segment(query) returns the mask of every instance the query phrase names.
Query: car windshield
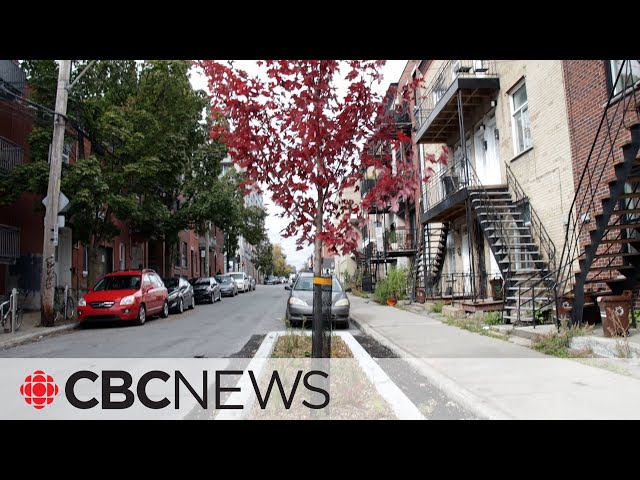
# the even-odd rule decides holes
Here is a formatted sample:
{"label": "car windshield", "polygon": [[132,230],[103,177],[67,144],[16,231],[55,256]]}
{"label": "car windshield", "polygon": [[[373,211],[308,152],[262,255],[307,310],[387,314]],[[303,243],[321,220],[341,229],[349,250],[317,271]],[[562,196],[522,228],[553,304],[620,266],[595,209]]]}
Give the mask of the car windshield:
{"label": "car windshield", "polygon": [[210,279],[207,277],[202,277],[204,278],[200,278],[195,281],[195,285],[208,284],[210,284]]}
{"label": "car windshield", "polygon": [[[307,277],[300,277],[298,281],[294,287],[294,290],[299,291],[313,291],[313,279],[312,275]],[[334,276],[332,283],[332,292],[342,292],[342,288],[340,284]]]}
{"label": "car windshield", "polygon": [[243,279],[243,274],[241,273],[233,273],[231,274],[230,274],[234,279],[239,280]]}
{"label": "car windshield", "polygon": [[177,287],[179,283],[178,279],[174,278],[165,278],[167,279],[163,279],[163,281],[165,285],[166,288],[173,288]]}
{"label": "car windshield", "polygon": [[215,277],[217,281],[223,284],[231,283],[232,281],[232,279],[228,276],[219,276]]}
{"label": "car windshield", "polygon": [[117,276],[110,276],[102,278],[96,285],[94,288],[95,291],[118,290],[139,290],[142,278],[138,275],[119,275]]}

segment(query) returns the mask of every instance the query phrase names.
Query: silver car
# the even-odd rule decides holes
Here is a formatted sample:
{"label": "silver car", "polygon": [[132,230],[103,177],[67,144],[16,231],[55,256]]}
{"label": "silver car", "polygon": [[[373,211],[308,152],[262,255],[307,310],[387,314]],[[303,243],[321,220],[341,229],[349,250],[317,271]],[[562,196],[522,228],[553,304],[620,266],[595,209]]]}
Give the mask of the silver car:
{"label": "silver car", "polygon": [[[286,284],[285,289],[290,290],[290,294],[287,300],[286,317],[287,321],[293,326],[302,325],[311,326],[313,315],[313,273],[309,273],[305,272],[300,274],[292,287]],[[332,321],[337,324],[346,328],[349,326],[350,302],[346,293],[351,291],[351,288],[344,289],[338,279],[334,276],[332,279]]]}

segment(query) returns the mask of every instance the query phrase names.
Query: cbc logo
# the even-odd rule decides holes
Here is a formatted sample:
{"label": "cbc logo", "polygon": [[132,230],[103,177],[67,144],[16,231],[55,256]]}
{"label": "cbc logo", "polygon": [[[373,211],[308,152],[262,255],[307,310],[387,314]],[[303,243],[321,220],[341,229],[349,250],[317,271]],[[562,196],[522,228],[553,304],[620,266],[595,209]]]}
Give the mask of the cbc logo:
{"label": "cbc logo", "polygon": [[33,406],[37,410],[43,409],[47,405],[52,403],[59,390],[58,386],[54,382],[53,377],[40,370],[36,370],[33,374],[27,376],[24,382],[20,387],[20,393],[23,397],[26,403]]}

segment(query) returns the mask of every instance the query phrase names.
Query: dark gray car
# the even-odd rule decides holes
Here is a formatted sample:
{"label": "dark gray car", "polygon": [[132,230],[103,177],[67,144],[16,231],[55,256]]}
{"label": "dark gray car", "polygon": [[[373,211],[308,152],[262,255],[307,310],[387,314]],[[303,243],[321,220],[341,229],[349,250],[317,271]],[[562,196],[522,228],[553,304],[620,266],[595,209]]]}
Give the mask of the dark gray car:
{"label": "dark gray car", "polygon": [[222,296],[220,286],[217,282],[214,277],[201,277],[196,280],[193,285],[196,301],[201,302],[209,302],[213,303],[217,300],[221,300]]}
{"label": "dark gray car", "polygon": [[193,287],[186,279],[178,277],[174,277],[170,278],[164,278],[163,281],[168,292],[169,309],[174,312],[181,313],[187,308],[191,309],[195,308],[195,300]]}
{"label": "dark gray car", "polygon": [[229,275],[217,275],[215,278],[220,286],[222,296],[235,296],[238,294],[238,290],[237,285],[233,278]]}
{"label": "dark gray car", "polygon": [[[292,287],[286,284],[285,289],[290,290],[290,294],[287,300],[286,317],[288,322],[293,326],[304,324],[306,326],[311,326],[313,314],[313,273],[305,273],[300,274]],[[336,324],[348,328],[349,324],[350,303],[347,294],[352,289],[344,289],[338,279],[334,276],[332,280],[332,321]]]}

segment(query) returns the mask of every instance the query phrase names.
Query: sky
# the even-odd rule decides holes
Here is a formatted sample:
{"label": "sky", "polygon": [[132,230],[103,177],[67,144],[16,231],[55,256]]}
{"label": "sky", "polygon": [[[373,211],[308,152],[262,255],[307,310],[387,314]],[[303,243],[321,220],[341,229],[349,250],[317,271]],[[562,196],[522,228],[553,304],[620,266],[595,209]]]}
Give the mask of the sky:
{"label": "sky", "polygon": [[[296,239],[292,237],[288,238],[281,237],[280,233],[290,221],[286,218],[280,218],[275,215],[283,210],[274,204],[271,199],[268,190],[263,193],[265,208],[267,212],[267,217],[265,222],[265,226],[268,232],[270,242],[273,244],[278,243],[282,245],[283,251],[287,258],[287,262],[298,269],[302,267],[313,252],[313,245],[308,246],[301,250],[296,250]],[[380,93],[384,93],[390,84],[398,81],[406,64],[407,60],[388,60],[383,70],[383,82],[380,86]],[[234,66],[245,70],[249,73],[254,73],[258,71],[255,61],[249,60],[234,61]],[[206,78],[201,74],[194,72],[191,78],[192,85],[197,89],[207,89]],[[338,88],[340,91],[340,84]]]}

